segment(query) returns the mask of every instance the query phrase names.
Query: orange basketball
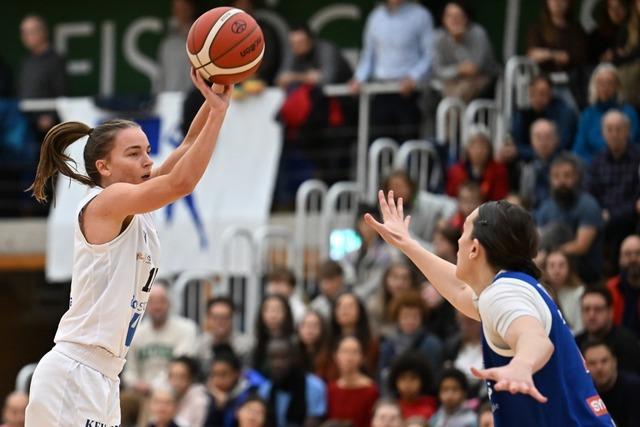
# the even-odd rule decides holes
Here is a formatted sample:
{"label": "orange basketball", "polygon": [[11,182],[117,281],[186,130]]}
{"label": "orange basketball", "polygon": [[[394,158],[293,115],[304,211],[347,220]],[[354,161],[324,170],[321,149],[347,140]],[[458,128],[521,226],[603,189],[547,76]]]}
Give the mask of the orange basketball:
{"label": "orange basketball", "polygon": [[199,17],[190,28],[187,39],[187,54],[194,68],[199,71],[206,80],[220,84],[231,84],[240,82],[255,73],[261,64],[265,47],[264,38],[260,27],[250,15],[239,9],[228,7],[219,7],[210,10]]}

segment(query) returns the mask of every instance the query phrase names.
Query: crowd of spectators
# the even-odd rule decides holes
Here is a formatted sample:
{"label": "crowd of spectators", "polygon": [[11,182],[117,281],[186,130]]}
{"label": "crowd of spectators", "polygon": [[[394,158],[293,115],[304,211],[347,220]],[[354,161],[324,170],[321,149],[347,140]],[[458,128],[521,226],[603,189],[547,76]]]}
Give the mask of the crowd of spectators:
{"label": "crowd of spectators", "polygon": [[[208,301],[202,331],[193,321],[169,314],[170,300],[164,286],[156,283],[122,377],[123,427],[149,421],[154,426],[355,426],[491,426],[485,386],[468,369],[482,364],[481,325],[457,313],[397,251],[388,246],[363,220],[362,212],[376,212],[376,207],[362,205],[353,223],[362,245],[339,261],[325,260],[318,266],[317,294],[305,295],[291,271],[277,267],[266,277],[252,335],[234,328],[234,314],[243,309],[222,295]],[[572,0],[544,0],[540,17],[528,32],[526,54],[542,71],[529,82],[529,106],[515,110],[509,128],[510,138],[497,144],[487,128],[479,125],[469,130],[461,158],[448,163],[442,195],[420,190],[404,171],[393,171],[381,185],[405,199],[405,212],[412,215],[411,234],[441,258],[454,263],[464,217],[485,201],[507,199],[530,210],[538,225],[542,241],[535,262],[544,274],[542,282],[555,300],[574,336],[606,406],[619,427],[640,425],[640,410],[633,402],[640,385],[640,177],[640,129],[638,121],[640,66],[640,1],[604,0],[596,29],[587,35],[575,18]],[[349,103],[325,98],[317,87],[326,83],[347,83],[355,94],[369,81],[400,81],[401,93],[374,96],[372,107],[373,133],[403,140],[425,135],[430,109],[441,96],[457,96],[466,101],[491,95],[500,68],[485,30],[474,19],[467,5],[458,1],[444,1],[439,29],[427,7],[407,0],[387,0],[374,8],[366,20],[361,57],[353,71],[337,48],[302,25],[292,26],[288,46],[276,46],[289,52],[278,72],[256,77],[282,87],[287,96],[279,115],[285,129],[285,162],[309,165],[303,177],[315,175],[305,144],[323,142],[308,135],[349,120]],[[21,31],[30,54],[22,67],[58,69],[62,61],[50,48],[43,19],[31,16],[24,19]],[[177,28],[161,47],[162,55],[171,55],[170,45],[180,39],[194,16],[187,0],[173,0]],[[15,393],[6,398],[3,418],[7,426],[18,426],[25,395]],[[49,86],[27,85],[40,92],[28,96],[56,96],[67,91],[64,77]],[[44,131],[56,118],[45,113],[31,120],[34,131]],[[36,79],[40,70],[22,71],[21,75]],[[283,177],[285,187],[304,179]],[[421,98],[418,88],[428,81],[430,87]],[[164,86],[178,78],[167,72]],[[309,99],[313,108],[299,109]]]}

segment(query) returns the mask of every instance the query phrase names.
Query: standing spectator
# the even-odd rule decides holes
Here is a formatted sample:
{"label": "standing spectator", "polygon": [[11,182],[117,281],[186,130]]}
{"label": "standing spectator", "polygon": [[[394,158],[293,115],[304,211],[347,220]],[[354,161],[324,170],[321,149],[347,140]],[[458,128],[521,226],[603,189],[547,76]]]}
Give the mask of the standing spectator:
{"label": "standing spectator", "polygon": [[618,66],[622,89],[623,101],[633,104],[637,108],[640,104],[640,95],[638,95],[640,88],[638,81],[640,78],[640,3],[634,0],[631,0],[629,6],[629,17],[618,38],[615,49],[612,49],[611,61]]}
{"label": "standing spectator", "polygon": [[310,305],[311,309],[316,311],[322,315],[325,321],[330,318],[332,307],[337,296],[343,291],[345,286],[344,279],[344,272],[342,266],[335,261],[329,259],[323,262],[319,268],[318,277],[320,294],[314,298]]}
{"label": "standing spectator", "polygon": [[[542,228],[542,240],[548,240],[549,236],[558,239],[551,247],[558,247],[567,254],[576,257],[578,273],[583,281],[588,284],[595,283],[601,278],[603,265],[602,254],[602,246],[603,222],[600,208],[597,202],[591,195],[580,189],[580,166],[577,159],[570,155],[560,154],[552,163],[550,172],[551,192],[551,197],[544,201],[536,213],[536,220],[538,227]],[[568,234],[568,238],[560,240],[559,228],[565,230]]]}
{"label": "standing spectator", "polygon": [[434,75],[443,85],[443,95],[457,97],[468,103],[471,100],[484,94],[490,95],[491,86],[498,72],[498,66],[495,60],[492,47],[485,29],[478,24],[471,21],[466,7],[459,1],[449,1],[446,6],[442,18],[443,28],[436,31],[435,36],[433,61]]}
{"label": "standing spectator", "polygon": [[225,296],[212,297],[207,301],[206,322],[206,331],[198,337],[197,350],[196,354],[204,370],[208,369],[214,356],[212,349],[217,345],[228,344],[244,363],[249,363],[253,343],[250,336],[234,331],[233,324],[233,319],[235,310],[235,306],[232,300]]}
{"label": "standing spectator", "polygon": [[375,405],[373,412],[373,417],[371,423],[371,427],[402,427],[403,425],[400,407],[393,400],[381,399]]}
{"label": "standing spectator", "polygon": [[454,214],[456,207],[456,203],[454,199],[445,195],[437,194],[432,193],[418,189],[416,184],[404,170],[396,170],[387,176],[382,185],[382,189],[386,193],[393,191],[396,198],[402,198],[405,208],[405,212],[412,217],[410,225],[410,232],[424,245],[429,245],[433,239],[435,229],[439,221],[449,218]]}
{"label": "standing spectator", "polygon": [[370,297],[367,303],[367,309],[370,319],[372,330],[379,335],[385,336],[394,331],[394,324],[391,314],[391,306],[396,297],[402,293],[411,289],[418,290],[419,286],[414,270],[409,265],[404,262],[398,262],[390,265],[385,272],[380,285],[378,292]]}
{"label": "standing spectator", "polygon": [[395,330],[382,342],[379,359],[378,372],[381,384],[385,383],[393,360],[403,354],[416,351],[421,353],[429,362],[432,372],[437,376],[441,371],[443,359],[443,345],[439,338],[432,334],[425,325],[426,309],[424,302],[417,292],[405,291],[395,298],[391,307],[392,318],[396,325]]}
{"label": "standing spectator", "polygon": [[[42,17],[35,15],[28,15],[22,21],[20,27],[21,38],[23,44],[29,52],[28,56],[22,62],[19,74],[18,87],[18,97],[22,99],[53,98],[69,95],[65,62],[63,58],[55,52],[51,46],[49,38],[49,31],[46,23]],[[60,121],[55,111],[48,111],[29,114],[29,120],[38,141],[43,141],[45,133]]]}
{"label": "standing spectator", "polygon": [[372,380],[361,372],[364,360],[363,353],[363,348],[360,340],[353,336],[348,335],[342,337],[339,341],[335,353],[335,358],[338,371],[338,379],[329,383],[328,388],[328,408],[327,415],[328,419],[349,420],[353,427],[369,427],[371,420],[373,407],[379,395],[378,388]]}
{"label": "standing spectator", "polygon": [[522,167],[520,179],[520,196],[535,210],[549,197],[551,185],[549,181],[551,164],[558,152],[559,144],[558,134],[556,125],[552,121],[545,119],[537,119],[531,126],[530,130],[531,136],[532,156],[529,163]]}
{"label": "standing spectator", "polygon": [[260,305],[256,319],[255,336],[255,345],[252,356],[252,361],[251,366],[263,374],[268,374],[267,355],[267,348],[270,341],[276,338],[282,338],[289,339],[293,336],[294,330],[294,326],[293,317],[289,305],[284,296],[273,294],[265,297]]}
{"label": "standing spectator", "polygon": [[393,94],[379,95],[374,98],[372,108],[372,122],[381,127],[386,136],[396,136],[399,141],[417,137],[417,126],[420,121],[420,113],[417,103],[416,86],[426,78],[431,65],[433,37],[433,19],[428,10],[422,6],[406,0],[385,0],[384,4],[377,6],[368,17],[365,25],[361,57],[351,84],[352,91],[359,92],[361,84],[370,81],[400,81],[401,94]]}
{"label": "standing spectator", "polygon": [[3,423],[1,427],[24,427],[25,419],[25,412],[28,401],[28,396],[26,393],[18,391],[14,391],[7,396],[4,403],[2,414],[2,421]]}
{"label": "standing spectator", "polygon": [[278,267],[267,274],[266,279],[265,290],[267,295],[280,295],[287,300],[292,313],[295,324],[299,322],[306,311],[306,307],[295,287],[296,283],[295,274],[289,268]]}
{"label": "standing spectator", "polygon": [[549,253],[544,260],[543,271],[547,284],[551,286],[556,295],[556,299],[564,317],[571,329],[574,335],[580,334],[583,330],[581,310],[581,297],[584,292],[584,287],[574,270],[571,260],[568,255],[558,249]]}
{"label": "standing spectator", "polygon": [[640,377],[632,373],[619,370],[616,357],[612,349],[606,343],[596,341],[587,343],[582,349],[583,354],[587,367],[591,373],[597,390],[613,419],[618,427],[630,427],[640,425],[640,407],[637,403],[637,397],[640,393]]}
{"label": "standing spectator", "polygon": [[599,3],[600,8],[599,15],[597,19],[598,25],[588,36],[589,56],[589,60],[590,64],[596,65],[601,62],[610,62],[613,60],[618,42],[620,37],[620,33],[626,23],[629,12],[628,0],[606,0]]}
{"label": "standing spectator", "polygon": [[363,204],[358,208],[356,216],[356,224],[355,228],[362,242],[360,248],[354,251],[349,253],[345,256],[343,265],[348,283],[352,283],[354,291],[362,298],[366,300],[374,294],[380,283],[385,270],[393,261],[399,259],[398,252],[384,242],[372,228],[365,223],[364,218],[364,213],[371,212],[378,217],[376,207]]}
{"label": "standing spectator", "polygon": [[150,292],[145,319],[140,324],[130,348],[123,376],[125,384],[144,395],[148,395],[153,387],[166,387],[168,377],[169,363],[175,357],[184,355],[191,356],[195,355],[197,335],[197,326],[193,321],[170,313],[170,302],[167,289],[160,283],[155,283]]}
{"label": "standing spectator", "polygon": [[640,236],[636,235],[630,235],[621,243],[619,261],[620,273],[607,281],[607,287],[611,293],[613,300],[613,323],[619,326],[623,326],[627,328],[635,334],[637,338],[640,338]]}
{"label": "standing spectator", "polygon": [[170,390],[163,388],[157,388],[152,391],[149,408],[151,421],[148,425],[148,427],[182,427],[175,422],[174,418],[177,408],[176,399],[174,395]]}
{"label": "standing spectator", "polygon": [[12,70],[2,57],[0,57],[0,98],[10,98],[15,96],[15,90]]}
{"label": "standing spectator", "polygon": [[320,378],[301,369],[295,347],[288,339],[281,338],[270,341],[267,353],[269,366],[271,374],[271,380],[263,384],[259,390],[260,395],[267,401],[270,409],[270,426],[279,427],[317,427],[327,412],[327,393],[325,385]]}
{"label": "standing spectator", "polygon": [[328,380],[328,371],[330,364],[331,353],[329,347],[329,339],[327,327],[324,319],[321,314],[312,310],[306,312],[298,326],[297,335],[298,346],[301,357],[301,364],[305,371],[313,373],[324,380]]}
{"label": "standing spectator", "polygon": [[477,424],[477,416],[474,411],[464,406],[467,397],[468,389],[468,385],[465,374],[455,369],[449,369],[443,373],[438,388],[438,394],[441,406],[434,416],[429,420],[429,425],[435,427],[475,427]]}
{"label": "standing spectator", "polygon": [[546,75],[541,74],[531,80],[528,90],[530,107],[515,111],[513,117],[511,125],[511,134],[516,150],[511,150],[512,146],[506,145],[507,149],[503,148],[500,153],[500,157],[506,160],[518,159],[527,162],[535,158],[533,143],[533,124],[541,119],[553,122],[559,143],[557,147],[564,150],[570,150],[574,142],[577,123],[577,116],[575,111],[567,105],[563,99],[553,95],[552,84]]}
{"label": "standing spectator", "polygon": [[630,136],[632,142],[637,143],[640,135],[638,116],[634,108],[630,104],[622,102],[621,83],[617,68],[610,64],[602,63],[592,73],[589,85],[589,105],[581,114],[573,150],[585,163],[589,164],[596,155],[603,151],[606,145],[602,129],[602,119],[606,112],[612,109],[617,109],[626,114],[630,121]]}
{"label": "standing spectator", "polygon": [[257,396],[252,396],[241,404],[237,412],[237,427],[265,427],[267,419],[268,408],[264,400]]}
{"label": "standing spectator", "polygon": [[609,345],[617,356],[620,369],[640,373],[640,346],[636,337],[629,330],[622,326],[616,326],[613,322],[613,303],[611,293],[605,288],[596,288],[592,289],[586,289],[581,301],[583,322],[585,329],[583,333],[576,336],[576,342],[580,348],[588,341],[603,341]]}
{"label": "standing spectator", "polygon": [[184,61],[184,48],[187,42],[187,35],[193,23],[198,15],[198,10],[196,0],[171,0],[171,17],[169,23],[169,32],[160,43],[158,51],[159,72],[155,88],[155,92],[174,91],[187,92],[191,90],[193,86],[189,75],[191,66],[188,61]]}
{"label": "standing spectator", "polygon": [[209,402],[204,427],[235,427],[237,413],[242,404],[267,380],[252,369],[243,371],[240,360],[228,346],[222,345],[216,352],[211,364],[207,386],[209,393]]}
{"label": "standing spectator", "polygon": [[481,338],[481,325],[482,324],[456,311],[456,320],[459,328],[459,332],[445,340],[444,352],[445,366],[451,366],[465,373],[470,387],[471,395],[485,394],[485,388],[483,383],[470,372],[471,367],[482,366],[483,362]]}
{"label": "standing spectator", "polygon": [[640,184],[638,174],[640,163],[640,147],[630,142],[630,121],[626,115],[616,110],[609,110],[602,119],[602,129],[606,145],[606,150],[595,156],[591,165],[588,183],[590,192],[595,198],[602,209],[602,216],[605,223],[605,245],[607,245],[612,265],[617,267],[618,261],[618,249],[623,239],[635,230],[638,219],[638,208],[640,208]]}
{"label": "standing spectator", "polygon": [[185,356],[180,356],[172,360],[169,366],[169,383],[177,401],[177,409],[175,417],[176,422],[181,425],[198,427],[203,425],[207,411],[208,401],[206,387],[198,382],[200,376],[199,371],[198,363],[195,359]]}
{"label": "standing spectator", "polygon": [[[372,334],[369,321],[368,314],[363,303],[354,292],[345,292],[338,297],[333,308],[330,324],[331,349],[335,350],[342,339],[347,336],[354,336],[359,340],[362,350],[364,360],[363,365],[366,373],[372,376],[375,374],[377,366],[379,354],[379,341],[377,337]],[[338,371],[333,359],[334,364],[330,373],[329,379],[336,379]]]}
{"label": "standing spectator", "polygon": [[469,142],[466,147],[464,160],[452,166],[448,172],[446,190],[447,194],[452,197],[457,197],[459,188],[464,182],[471,181],[478,183],[484,200],[489,201],[502,199],[507,196],[509,190],[507,170],[503,164],[496,162],[493,158],[493,148],[489,131],[485,126],[477,125],[470,129],[467,137]]}
{"label": "standing spectator", "polygon": [[429,420],[437,410],[437,399],[432,395],[433,385],[433,378],[431,369],[425,359],[423,354],[412,352],[400,356],[394,360],[390,370],[388,381],[388,388],[393,396],[397,398],[402,414],[404,420],[415,417],[419,417],[425,420]]}

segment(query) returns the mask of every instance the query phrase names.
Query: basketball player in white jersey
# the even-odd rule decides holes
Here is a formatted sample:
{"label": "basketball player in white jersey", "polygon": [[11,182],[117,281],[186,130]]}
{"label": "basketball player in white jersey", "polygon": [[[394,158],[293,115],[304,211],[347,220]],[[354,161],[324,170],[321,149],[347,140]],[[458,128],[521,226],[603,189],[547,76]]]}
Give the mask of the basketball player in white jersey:
{"label": "basketball player in white jersey", "polygon": [[[55,347],[41,359],[33,375],[25,426],[30,427],[111,427],[120,425],[119,376],[125,362],[126,354],[145,310],[151,287],[158,271],[159,241],[150,213],[191,193],[203,175],[212,155],[229,102],[232,86],[226,86],[220,91],[210,88],[193,69],[191,78],[206,100],[196,116],[184,141],[159,168],[153,170],[147,137],[136,123],[124,120],[112,120],[93,128],[78,122],[67,122],[57,125],[48,132],[42,146],[35,180],[30,189],[40,202],[46,201],[45,186],[60,173],[89,186],[91,190],[80,204],[75,218],[74,261],[69,309],[62,317],[55,338]],[[84,157],[87,175],[82,175],[67,163],[70,159],[64,152],[69,145],[84,136],[88,136]]]}

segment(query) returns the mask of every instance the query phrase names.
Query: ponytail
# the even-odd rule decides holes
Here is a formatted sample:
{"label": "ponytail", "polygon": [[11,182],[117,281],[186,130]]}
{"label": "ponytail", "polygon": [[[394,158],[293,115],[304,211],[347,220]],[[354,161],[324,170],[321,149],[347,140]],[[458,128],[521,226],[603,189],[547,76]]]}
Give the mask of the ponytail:
{"label": "ponytail", "polygon": [[[42,203],[47,201],[46,189],[49,181],[53,179],[59,173],[90,187],[100,185],[101,176],[96,167],[96,161],[105,158],[111,150],[117,132],[125,128],[140,127],[137,123],[128,120],[117,119],[104,122],[93,129],[85,124],[72,121],[61,123],[53,127],[46,135],[41,148],[39,161],[35,179],[33,183],[26,191],[31,191],[36,200]],[[66,148],[76,141],[85,136],[89,136],[83,153],[86,175],[77,172],[77,164],[69,155],[65,154]],[[69,163],[73,163],[73,168]]]}
{"label": "ponytail", "polygon": [[[46,190],[48,182],[59,173],[86,185],[92,186],[96,185],[90,177],[80,174],[76,170],[77,164],[70,156],[65,153],[66,148],[74,142],[83,137],[90,135],[92,129],[88,126],[80,122],[65,122],[56,125],[47,132],[41,147],[39,161],[35,178],[33,184],[26,190],[31,192],[38,202],[43,203],[47,202],[47,197]],[[68,162],[75,164],[72,168]]]}

